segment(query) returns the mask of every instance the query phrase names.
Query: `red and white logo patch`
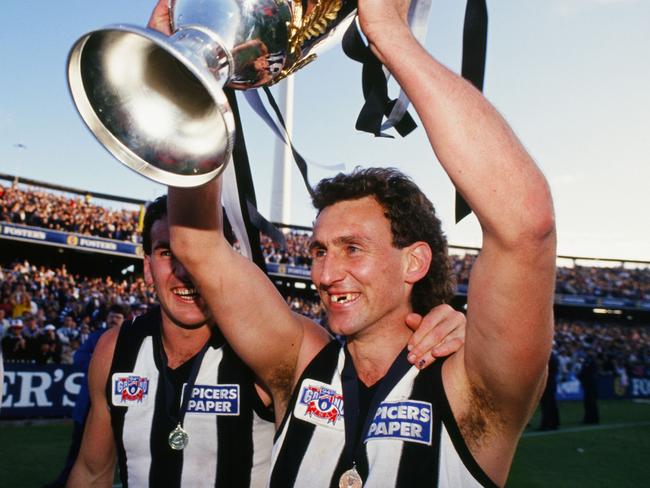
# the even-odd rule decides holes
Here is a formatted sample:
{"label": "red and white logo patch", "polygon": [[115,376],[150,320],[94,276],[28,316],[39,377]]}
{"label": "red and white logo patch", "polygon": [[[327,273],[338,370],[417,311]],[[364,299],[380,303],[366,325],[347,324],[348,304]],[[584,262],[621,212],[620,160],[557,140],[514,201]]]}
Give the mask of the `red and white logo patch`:
{"label": "red and white logo patch", "polygon": [[344,405],[342,392],[337,390],[332,386],[319,381],[307,378],[302,382],[298,398],[294,410],[294,416],[300,419],[316,425],[323,426],[339,430],[344,430]]}
{"label": "red and white logo patch", "polygon": [[149,390],[149,379],[139,375],[131,373],[114,373],[112,377],[112,404],[115,406],[131,406],[141,404],[147,399]]}

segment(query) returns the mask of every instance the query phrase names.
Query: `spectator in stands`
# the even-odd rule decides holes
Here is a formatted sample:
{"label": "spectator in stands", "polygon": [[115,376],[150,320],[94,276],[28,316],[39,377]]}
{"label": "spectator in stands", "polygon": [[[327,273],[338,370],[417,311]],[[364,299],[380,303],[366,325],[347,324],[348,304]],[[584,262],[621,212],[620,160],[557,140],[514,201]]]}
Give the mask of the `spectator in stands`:
{"label": "spectator in stands", "polygon": [[68,344],[74,339],[78,339],[80,333],[78,329],[76,320],[73,314],[70,313],[65,316],[62,327],[58,329],[57,333],[61,341],[64,345]]}
{"label": "spectator in stands", "polygon": [[24,326],[23,333],[23,337],[30,339],[34,339],[41,333],[41,329],[38,326],[36,318],[31,312],[25,312],[22,318]]}
{"label": "spectator in stands", "polygon": [[38,348],[35,359],[37,363],[41,364],[54,363],[58,364],[61,363],[62,344],[56,332],[56,327],[52,324],[48,324],[43,328],[43,332],[36,338]]}
{"label": "spectator in stands", "polygon": [[14,303],[12,314],[14,318],[22,316],[25,312],[36,314],[38,309],[37,305],[33,302],[31,298],[31,294],[26,291],[24,285],[21,287],[21,291],[17,291],[12,299]]}
{"label": "spectator in stands", "polygon": [[6,311],[4,308],[0,308],[0,339],[2,339],[8,330],[10,325],[10,321],[6,316]]}
{"label": "spectator in stands", "polygon": [[89,318],[88,316],[85,316],[79,329],[80,331],[79,335],[79,339],[80,345],[83,345],[88,339],[91,333],[89,324],[87,323]]}
{"label": "spectator in stands", "polygon": [[267,236],[262,235],[260,240],[263,254],[266,262],[272,263],[287,264],[292,266],[307,267],[311,266],[311,259],[308,248],[310,237],[308,233],[294,231],[285,232],[285,238],[286,246],[282,247]]}
{"label": "spectator in stands", "polygon": [[61,364],[73,364],[74,353],[79,349],[80,345],[80,339],[78,335],[70,338],[68,343],[62,345],[61,360],[60,359]]}
{"label": "spectator in stands", "polygon": [[97,335],[97,338],[105,331],[113,327],[119,327],[124,321],[128,315],[127,308],[123,305],[116,303],[110,307],[106,316],[106,319],[99,328],[99,335]]}
{"label": "spectator in stands", "polygon": [[26,339],[22,336],[23,323],[21,318],[15,318],[11,323],[9,333],[2,340],[2,348],[4,361],[20,361],[28,359],[27,343]]}

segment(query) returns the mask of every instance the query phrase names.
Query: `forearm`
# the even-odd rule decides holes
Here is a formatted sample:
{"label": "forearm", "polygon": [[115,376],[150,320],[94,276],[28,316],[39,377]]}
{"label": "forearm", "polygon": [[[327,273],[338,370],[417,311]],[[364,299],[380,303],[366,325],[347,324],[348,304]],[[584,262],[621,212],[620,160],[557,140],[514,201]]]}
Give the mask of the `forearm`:
{"label": "forearm", "polygon": [[201,265],[204,249],[212,248],[216,245],[226,245],[222,230],[222,217],[220,200],[221,196],[221,179],[216,179],[203,186],[189,189],[168,187],[168,215],[170,227],[170,245],[173,255],[177,257],[191,273]]}
{"label": "forearm", "polygon": [[377,42],[375,46],[388,68],[408,95],[419,115],[436,156],[456,187],[476,214],[487,237],[497,239],[506,244],[518,244],[523,236],[545,239],[554,229],[552,204],[549,189],[544,177],[508,125],[491,104],[473,86],[432,58],[413,37],[407,29],[394,29],[389,40]]}
{"label": "forearm", "polygon": [[85,488],[89,487],[98,488],[108,488],[112,487],[115,467],[115,462],[105,466],[104,469],[98,470],[94,469],[83,460],[79,458],[73,467],[66,485],[67,488]]}

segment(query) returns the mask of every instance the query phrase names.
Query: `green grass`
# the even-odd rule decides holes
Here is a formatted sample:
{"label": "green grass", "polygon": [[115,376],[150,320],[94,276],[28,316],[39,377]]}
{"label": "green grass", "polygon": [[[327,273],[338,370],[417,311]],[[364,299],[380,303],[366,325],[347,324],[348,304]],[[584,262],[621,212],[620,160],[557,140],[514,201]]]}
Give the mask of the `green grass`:
{"label": "green grass", "polygon": [[72,421],[45,424],[21,425],[13,423],[0,423],[0,486],[8,488],[34,488],[39,487],[54,480],[62,468],[67,454],[72,433]]}
{"label": "green grass", "polygon": [[[617,488],[650,486],[650,403],[634,403],[630,401],[599,401],[601,424],[597,426],[583,426],[581,422],[583,411],[581,402],[567,402],[560,404],[561,418],[561,427],[558,431],[539,433],[534,430],[539,424],[539,413],[535,414],[519,446],[508,483],[507,488],[548,487],[613,487]],[[37,488],[54,479],[62,466],[68,447],[72,429],[71,423],[21,425],[0,423],[0,486],[8,488]]]}
{"label": "green grass", "polygon": [[650,486],[650,403],[634,403],[630,401],[599,401],[601,423],[597,426],[586,426],[581,423],[583,412],[582,402],[567,402],[560,404],[561,427],[558,431],[538,433],[534,430],[539,424],[539,411],[532,419],[530,425],[519,444],[507,486],[511,488],[528,487],[631,487]]}

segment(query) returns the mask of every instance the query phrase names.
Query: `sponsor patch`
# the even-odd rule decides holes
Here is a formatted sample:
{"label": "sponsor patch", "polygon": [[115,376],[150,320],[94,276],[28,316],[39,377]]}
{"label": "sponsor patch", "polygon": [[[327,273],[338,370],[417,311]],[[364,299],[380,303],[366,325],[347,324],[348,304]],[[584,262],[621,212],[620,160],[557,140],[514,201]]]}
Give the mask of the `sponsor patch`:
{"label": "sponsor patch", "polygon": [[147,399],[149,388],[149,379],[139,375],[131,373],[114,373],[112,376],[112,404],[115,406],[131,406],[141,404]]}
{"label": "sponsor patch", "polygon": [[294,410],[295,417],[313,424],[340,430],[344,430],[344,422],[343,417],[344,413],[343,400],[343,395],[330,385],[314,380],[307,378],[302,382],[298,398]]}
{"label": "sponsor patch", "polygon": [[431,403],[419,401],[408,400],[406,401],[382,402],[377,409],[364,441],[387,439],[394,439],[431,445],[432,415],[432,407]]}
{"label": "sponsor patch", "polygon": [[[187,407],[187,413],[210,414],[228,416],[235,416],[240,414],[240,392],[239,385],[235,384],[226,384],[224,385],[193,385],[192,392]],[[183,393],[185,395],[187,388],[185,383]]]}

